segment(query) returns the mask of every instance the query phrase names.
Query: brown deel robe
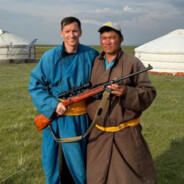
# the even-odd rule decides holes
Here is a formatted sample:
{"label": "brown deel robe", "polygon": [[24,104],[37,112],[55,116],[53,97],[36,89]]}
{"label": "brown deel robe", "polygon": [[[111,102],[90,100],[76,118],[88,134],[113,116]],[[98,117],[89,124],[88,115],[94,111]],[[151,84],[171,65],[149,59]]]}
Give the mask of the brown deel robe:
{"label": "brown deel robe", "polygon": [[[87,151],[87,184],[156,184],[156,177],[152,157],[147,144],[141,133],[141,124],[133,127],[129,127],[119,131],[111,133],[98,130],[95,126],[90,133]],[[147,109],[150,106],[156,95],[156,91],[149,79],[147,72],[143,73],[125,80],[123,82],[127,87],[126,95],[122,97],[111,96],[108,101],[97,124],[106,127],[116,126],[124,122],[140,117],[143,111]],[[102,53],[95,61],[91,78],[92,85],[98,84],[104,82],[130,74],[145,68],[142,63],[135,57],[120,51],[116,59],[115,65],[106,71]],[[101,100],[92,98],[89,102],[87,110],[91,119],[93,118],[100,101]]]}

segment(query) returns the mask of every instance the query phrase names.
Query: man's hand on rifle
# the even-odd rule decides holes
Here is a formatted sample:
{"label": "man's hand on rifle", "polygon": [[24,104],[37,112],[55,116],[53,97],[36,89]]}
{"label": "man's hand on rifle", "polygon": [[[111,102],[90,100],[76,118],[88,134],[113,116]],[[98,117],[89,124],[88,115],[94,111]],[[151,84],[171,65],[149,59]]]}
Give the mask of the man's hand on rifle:
{"label": "man's hand on rifle", "polygon": [[66,110],[66,108],[63,104],[62,102],[59,102],[57,106],[55,111],[58,117],[59,116],[60,116],[64,114]]}
{"label": "man's hand on rifle", "polygon": [[126,93],[126,86],[124,85],[123,85],[114,84],[110,85],[107,87],[111,89],[111,94],[115,94],[114,95],[119,97],[121,96],[124,96]]}

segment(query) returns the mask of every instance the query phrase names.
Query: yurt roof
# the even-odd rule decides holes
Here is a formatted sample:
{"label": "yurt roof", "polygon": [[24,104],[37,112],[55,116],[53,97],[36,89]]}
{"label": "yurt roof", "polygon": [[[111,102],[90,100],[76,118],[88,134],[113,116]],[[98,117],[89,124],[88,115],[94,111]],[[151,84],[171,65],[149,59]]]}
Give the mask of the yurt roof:
{"label": "yurt roof", "polygon": [[171,32],[161,37],[147,43],[143,45],[136,48],[135,47],[135,52],[148,53],[170,53],[168,54],[177,53],[184,53],[184,29],[178,29],[176,30]]}
{"label": "yurt roof", "polygon": [[28,41],[20,37],[8,32],[9,31],[5,31],[1,29],[0,30],[0,47],[4,46],[8,46],[12,45],[13,46],[24,45],[28,45],[29,43]]}

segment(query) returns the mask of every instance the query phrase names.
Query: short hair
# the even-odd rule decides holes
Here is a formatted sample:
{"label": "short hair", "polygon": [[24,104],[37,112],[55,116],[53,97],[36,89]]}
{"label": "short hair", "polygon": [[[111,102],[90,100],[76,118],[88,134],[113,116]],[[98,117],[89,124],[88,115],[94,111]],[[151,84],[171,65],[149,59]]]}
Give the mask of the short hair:
{"label": "short hair", "polygon": [[121,38],[123,36],[120,31],[118,31],[110,27],[105,27],[100,31],[100,35],[104,33],[104,32],[108,32],[112,31],[116,32]]}
{"label": "short hair", "polygon": [[76,22],[78,24],[80,31],[81,29],[81,23],[79,19],[75,17],[65,17],[65,18],[61,20],[61,31],[64,27],[65,26],[74,22]]}

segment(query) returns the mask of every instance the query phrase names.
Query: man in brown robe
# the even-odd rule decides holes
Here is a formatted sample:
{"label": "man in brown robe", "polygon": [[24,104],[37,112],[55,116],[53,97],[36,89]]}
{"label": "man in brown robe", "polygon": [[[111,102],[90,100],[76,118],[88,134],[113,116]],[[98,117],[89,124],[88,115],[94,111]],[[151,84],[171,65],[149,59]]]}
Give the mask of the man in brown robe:
{"label": "man in brown robe", "polygon": [[[111,90],[111,94],[100,117],[97,121],[95,126],[90,133],[87,151],[87,184],[156,184],[157,182],[152,157],[147,144],[141,133],[142,128],[140,124],[140,119],[142,112],[150,106],[156,95],[156,91],[149,79],[147,72],[145,72],[124,80],[121,85],[115,84],[110,85]],[[119,25],[111,22],[107,22],[99,29],[100,35],[100,43],[103,50],[100,56],[97,56],[92,71],[91,82],[93,86],[105,82],[142,70],[145,68],[141,61],[135,57],[126,53],[121,50],[121,44],[123,40],[123,36]],[[93,119],[97,108],[100,102],[100,97],[96,98],[90,98],[87,110],[91,119]]]}

